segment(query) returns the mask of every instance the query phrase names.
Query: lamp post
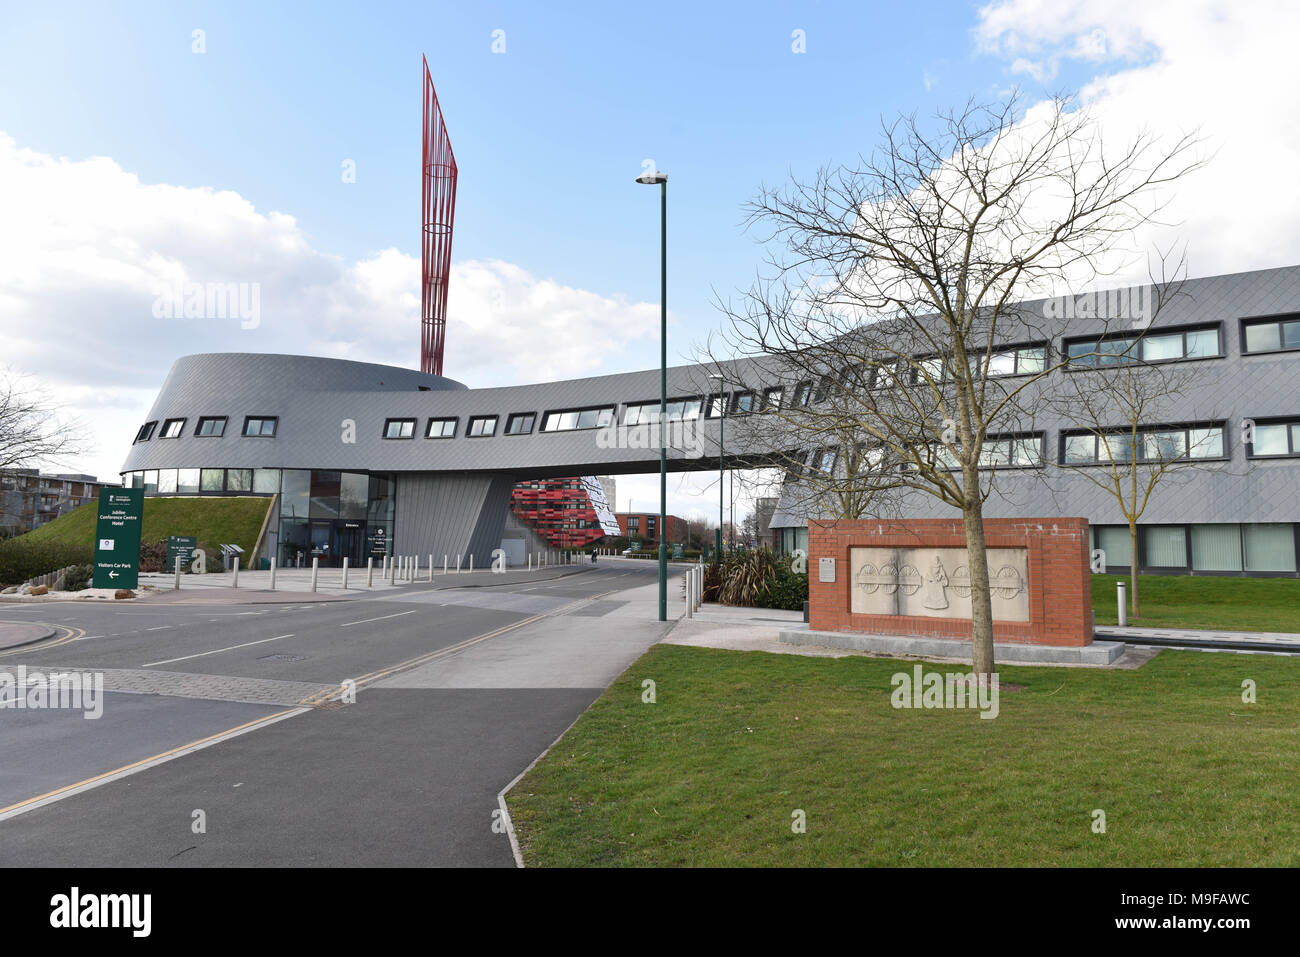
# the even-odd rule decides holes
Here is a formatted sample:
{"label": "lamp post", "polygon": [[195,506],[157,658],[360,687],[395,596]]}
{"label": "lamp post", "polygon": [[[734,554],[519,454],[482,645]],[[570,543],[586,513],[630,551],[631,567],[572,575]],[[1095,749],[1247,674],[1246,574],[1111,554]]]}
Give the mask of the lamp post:
{"label": "lamp post", "polygon": [[635,181],[645,185],[661,185],[661,406],[659,419],[660,431],[660,501],[658,536],[659,583],[658,594],[658,621],[667,621],[667,557],[665,531],[666,525],[666,363],[667,359],[666,296],[666,220],[667,206],[666,193],[667,175],[656,170],[637,177]]}
{"label": "lamp post", "polygon": [[719,523],[715,538],[716,553],[715,558],[715,563],[720,563],[721,559],[723,537],[724,495],[724,470],[723,466],[725,433],[726,399],[724,389],[724,377],[720,374],[710,374],[709,379],[718,381],[718,400],[720,408],[719,471]]}

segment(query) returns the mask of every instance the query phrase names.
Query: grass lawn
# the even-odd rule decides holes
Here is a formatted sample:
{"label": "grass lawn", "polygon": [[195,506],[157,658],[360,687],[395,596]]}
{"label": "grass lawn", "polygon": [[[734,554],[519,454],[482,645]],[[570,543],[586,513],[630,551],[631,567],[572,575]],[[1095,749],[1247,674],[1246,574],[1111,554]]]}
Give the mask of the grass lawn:
{"label": "grass lawn", "polygon": [[[164,541],[171,535],[195,535],[201,546],[215,550],[222,543],[233,543],[243,547],[246,555],[251,553],[270,503],[269,497],[195,497],[145,498],[142,528],[142,544]],[[28,542],[58,542],[93,545],[96,527],[97,503],[92,502],[18,538]]]}
{"label": "grass lawn", "polygon": [[[1003,667],[999,717],[982,720],[976,711],[896,710],[890,705],[891,675],[916,663],[866,658],[829,659],[658,645],[623,674],[507,798],[528,866],[984,866],[1300,866],[1300,661],[1281,657],[1165,651],[1138,670]],[[1258,704],[1242,704],[1241,682],[1257,682]],[[656,682],[657,704],[641,703],[644,679]],[[792,812],[806,812],[807,833],[792,832]],[[1094,808],[1106,813],[1106,833],[1092,832]],[[927,670],[960,671],[956,665],[926,665]]]}
{"label": "grass lawn", "polygon": [[[1248,631],[1300,632],[1300,579],[1236,578],[1197,576],[1139,576],[1142,616],[1130,616],[1129,623],[1135,626]],[[1127,576],[1093,575],[1092,580],[1092,597],[1096,623],[1100,625],[1117,625],[1116,581],[1128,581]]]}

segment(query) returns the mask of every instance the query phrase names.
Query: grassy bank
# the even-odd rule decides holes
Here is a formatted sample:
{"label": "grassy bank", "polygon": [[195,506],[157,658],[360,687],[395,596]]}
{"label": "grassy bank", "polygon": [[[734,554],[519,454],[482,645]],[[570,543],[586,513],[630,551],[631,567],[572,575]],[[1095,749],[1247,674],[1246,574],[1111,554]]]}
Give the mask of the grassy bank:
{"label": "grassy bank", "polygon": [[[864,658],[824,659],[660,645],[632,665],[509,795],[510,810],[529,866],[821,866],[876,865],[1208,866],[1300,864],[1300,758],[1295,729],[1300,723],[1300,661],[1284,658],[1165,651],[1139,671],[1001,667],[1000,715],[987,721],[971,710],[895,710],[890,703],[891,676],[914,663]],[[1242,704],[1240,682],[1248,677],[1258,683],[1258,704]],[[644,679],[656,682],[657,703],[642,703]],[[1093,810],[1106,812],[1106,833],[1093,833]],[[795,810],[806,812],[806,834],[791,831]]]}
{"label": "grassy bank", "polygon": [[[205,497],[145,498],[142,528],[142,544],[164,541],[171,535],[192,535],[198,538],[200,546],[214,550],[222,543],[237,544],[244,548],[246,555],[251,553],[270,503],[269,497]],[[16,539],[15,542],[85,545],[93,545],[96,525],[97,503],[92,502]]]}
{"label": "grassy bank", "polygon": [[[1129,618],[1130,624],[1151,627],[1288,632],[1300,632],[1300,579],[1238,578],[1195,576],[1140,576],[1139,583],[1142,615]],[[1126,576],[1094,575],[1092,579],[1093,606],[1097,625],[1117,624],[1116,581],[1129,581]]]}

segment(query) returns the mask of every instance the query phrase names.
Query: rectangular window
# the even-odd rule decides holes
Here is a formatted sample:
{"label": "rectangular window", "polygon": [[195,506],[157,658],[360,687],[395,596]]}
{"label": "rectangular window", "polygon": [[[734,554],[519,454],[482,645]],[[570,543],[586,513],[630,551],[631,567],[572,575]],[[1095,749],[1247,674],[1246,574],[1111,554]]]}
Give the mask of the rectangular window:
{"label": "rectangular window", "polygon": [[1217,459],[1226,457],[1223,427],[1218,424],[1201,426],[1162,428],[1142,427],[1135,436],[1131,430],[1120,430],[1098,436],[1092,433],[1068,434],[1064,436],[1063,451],[1063,465],[1128,463],[1132,461],[1135,451],[1139,462],[1161,462],[1182,459]]}
{"label": "rectangular window", "polygon": [[819,452],[816,458],[814,467],[819,471],[825,474],[833,474],[837,456],[837,450],[833,449],[827,449]]}
{"label": "rectangular window", "polygon": [[141,442],[148,441],[152,438],[155,429],[157,425],[157,421],[152,421],[146,423],[140,428],[134,441],[137,443]]}
{"label": "rectangular window", "polygon": [[[659,422],[661,403],[657,400],[627,404],[625,408],[624,425],[635,425]],[[700,398],[670,399],[666,405],[668,421],[678,421],[698,418],[703,410]]]}
{"label": "rectangular window", "polygon": [[1246,570],[1253,572],[1296,572],[1296,562],[1294,528],[1290,523],[1273,523],[1269,524],[1246,524],[1242,526],[1244,545]]}
{"label": "rectangular window", "polygon": [[426,438],[430,439],[451,438],[455,436],[458,420],[455,416],[446,418],[430,418],[426,430]]}
{"label": "rectangular window", "polygon": [[746,414],[755,411],[755,395],[751,392],[746,391],[734,393],[732,397],[732,402],[730,410],[732,414]]}
{"label": "rectangular window", "polygon": [[780,387],[773,387],[765,390],[763,396],[763,408],[765,411],[770,410],[776,410],[781,407],[784,390]]}
{"label": "rectangular window", "polygon": [[534,413],[515,413],[508,417],[505,430],[505,435],[516,435],[532,433],[536,417]]}
{"label": "rectangular window", "polygon": [[813,394],[813,383],[806,381],[797,385],[794,394],[794,406],[800,408],[808,406],[811,403]]}
{"label": "rectangular window", "polygon": [[177,470],[173,469],[166,469],[158,471],[158,477],[157,492],[160,494],[175,494],[177,491]]}
{"label": "rectangular window", "polygon": [[706,408],[706,418],[720,418],[724,416],[727,405],[727,393],[713,393],[708,398]]}
{"label": "rectangular window", "polygon": [[1270,422],[1268,423],[1256,423],[1253,429],[1253,439],[1249,447],[1250,458],[1294,455],[1300,453],[1300,422]]}
{"label": "rectangular window", "polygon": [[613,423],[615,418],[615,406],[602,406],[589,408],[545,412],[541,431],[546,432],[566,431],[604,427]]}
{"label": "rectangular window", "polygon": [[638,516],[628,517],[627,522],[629,533],[638,533],[640,529],[640,520]]}
{"label": "rectangular window", "polygon": [[1129,530],[1126,526],[1094,526],[1094,537],[1095,547],[1103,551],[1106,567],[1117,566],[1126,567],[1130,566],[1131,546]]}
{"label": "rectangular window", "polygon": [[246,437],[274,437],[277,431],[278,417],[246,417],[242,434]]}
{"label": "rectangular window", "polygon": [[416,419],[390,419],[385,420],[383,436],[386,439],[409,439],[413,438],[416,423]]}
{"label": "rectangular window", "polygon": [[226,469],[226,491],[233,492],[252,492],[252,469],[235,469]]}
{"label": "rectangular window", "polygon": [[1145,558],[1145,566],[1152,567],[1187,568],[1186,537],[1183,526],[1153,526],[1146,527],[1143,531]]}
{"label": "rectangular window", "polygon": [[489,437],[494,435],[497,427],[497,416],[474,416],[469,419],[466,433],[467,437]]}
{"label": "rectangular window", "polygon": [[1239,525],[1206,525],[1190,525],[1192,553],[1192,569],[1204,571],[1242,571],[1241,533]]}
{"label": "rectangular window", "polygon": [[224,433],[227,417],[222,416],[220,417],[199,417],[195,432],[195,436],[208,437],[221,437]]}
{"label": "rectangular window", "polygon": [[206,468],[201,470],[201,475],[200,490],[203,492],[210,492],[221,493],[224,489],[224,469],[210,469]]}
{"label": "rectangular window", "polygon": [[1262,352],[1300,349],[1300,313],[1259,321],[1248,320],[1243,322],[1245,352]]}
{"label": "rectangular window", "polygon": [[281,475],[279,469],[255,469],[253,479],[253,492],[259,494],[274,494],[280,490]]}
{"label": "rectangular window", "polygon": [[197,494],[200,490],[200,470],[192,468],[177,469],[177,479],[176,490],[178,494]]}
{"label": "rectangular window", "polygon": [[159,438],[171,439],[180,437],[183,433],[186,418],[180,418],[178,419],[169,419],[164,422]]}

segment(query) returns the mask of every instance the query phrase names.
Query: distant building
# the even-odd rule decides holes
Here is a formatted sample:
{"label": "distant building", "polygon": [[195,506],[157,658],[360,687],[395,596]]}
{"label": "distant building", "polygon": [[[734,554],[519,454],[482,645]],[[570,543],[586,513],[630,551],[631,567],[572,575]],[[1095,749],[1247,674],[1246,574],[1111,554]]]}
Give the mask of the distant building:
{"label": "distant building", "polygon": [[581,549],[609,535],[619,535],[619,529],[606,499],[602,481],[594,477],[566,477],[517,482],[512,493],[511,510],[520,520],[533,529],[555,549]]}
{"label": "distant building", "polygon": [[775,548],[775,534],[770,527],[772,519],[779,501],[777,496],[763,497],[756,499],[753,512],[755,533],[758,547]]}
{"label": "distant building", "polygon": [[[629,538],[659,542],[658,513],[641,513],[617,512],[615,514],[621,534]],[[687,539],[687,521],[679,516],[668,515],[666,518],[668,529],[667,543],[685,543]]]}
{"label": "distant building", "polygon": [[36,469],[0,469],[0,537],[10,537],[28,532],[80,506],[96,500],[100,488],[109,485],[116,487],[116,483],[102,483],[94,476],[83,474],[42,474]]}

